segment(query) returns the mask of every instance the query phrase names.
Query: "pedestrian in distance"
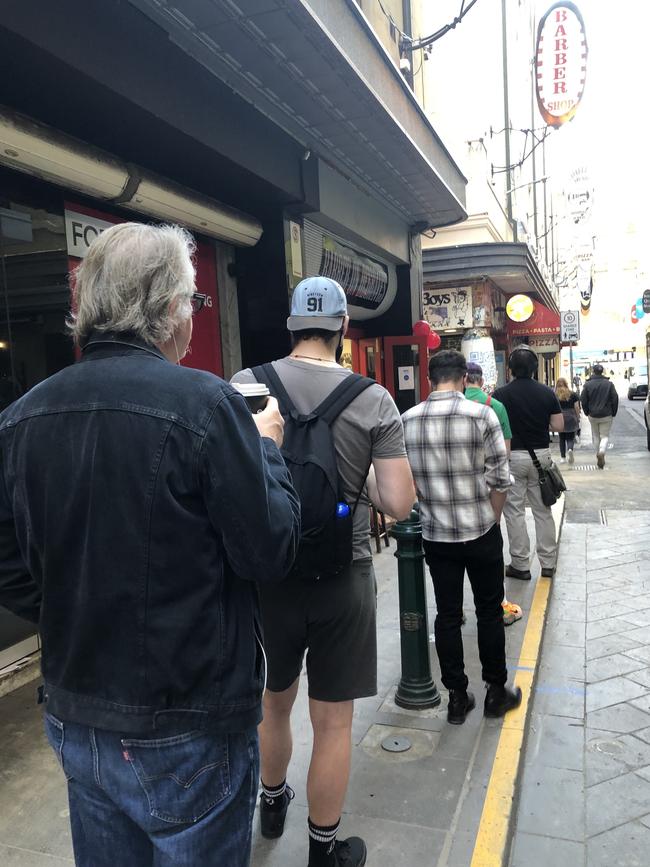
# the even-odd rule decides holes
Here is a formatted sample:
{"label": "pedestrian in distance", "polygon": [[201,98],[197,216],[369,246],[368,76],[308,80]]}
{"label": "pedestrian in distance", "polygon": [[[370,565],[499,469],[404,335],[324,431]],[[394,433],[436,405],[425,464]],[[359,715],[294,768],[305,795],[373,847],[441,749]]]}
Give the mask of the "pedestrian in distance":
{"label": "pedestrian in distance", "polygon": [[497,416],[489,407],[464,398],[468,369],[464,356],[458,351],[440,351],[429,359],[429,375],[432,391],[427,400],[406,412],[403,417],[407,451],[416,485],[420,509],[425,556],[432,578],[437,608],[434,631],[443,684],[449,690],[448,723],[461,724],[476,704],[464,668],[462,625],[464,576],[467,571],[473,594],[477,617],[479,654],[487,690],[484,703],[484,716],[500,717],[521,703],[521,689],[508,689],[502,604],[504,593],[503,541],[499,526],[502,510],[510,484],[510,473],[504,437]]}
{"label": "pedestrian in distance", "polygon": [[336,840],[349,777],[354,699],[377,694],[376,590],[369,536],[369,499],[381,511],[402,520],[410,513],[415,497],[399,413],[389,393],[378,384],[339,365],[348,320],[346,296],[341,286],[331,279],[317,276],[302,280],[294,290],[287,324],[293,347],[289,356],[235,375],[234,383],[263,381],[277,397],[286,420],[284,453],[301,498],[303,521],[301,540],[294,570],[281,586],[259,589],[269,670],[264,702],[264,720],[260,727],[262,779],[260,822],[262,837],[280,838],[294,792],[286,783],[292,751],[291,713],[296,698],[305,652],[313,746],[307,782],[309,867],[361,867],[366,861],[366,844],[358,837]]}
{"label": "pedestrian in distance", "polygon": [[539,485],[539,474],[533,459],[533,454],[543,469],[551,464],[549,429],[561,433],[564,428],[564,420],[558,399],[551,388],[538,382],[533,378],[538,368],[537,354],[526,345],[520,345],[509,356],[509,368],[513,378],[507,385],[496,390],[493,396],[505,405],[513,433],[511,447],[510,466],[514,481],[503,512],[508,532],[511,563],[506,567],[506,576],[531,581],[530,562],[530,544],[525,515],[526,501],[530,504],[535,524],[536,548],[544,577],[553,577],[556,568],[557,548],[555,525],[551,509],[543,503]]}
{"label": "pedestrian in distance", "polygon": [[555,392],[561,407],[564,421],[564,430],[559,433],[560,463],[564,463],[568,460],[569,465],[573,465],[575,461],[574,451],[576,434],[579,429],[581,408],[579,395],[569,389],[566,378],[558,378],[555,388]]}
{"label": "pedestrian in distance", "polygon": [[[507,455],[510,451],[512,434],[506,409],[501,402],[488,395],[483,389],[484,381],[482,367],[474,362],[467,362],[467,386],[465,390],[466,398],[488,406],[494,411],[499,421],[504,437]],[[504,625],[508,626],[521,619],[523,613],[520,606],[507,600],[505,595],[502,604],[504,621]]]}
{"label": "pedestrian in distance", "polygon": [[192,317],[204,298],[195,294],[192,238],[179,227],[122,223],[99,234],[76,272],[72,326],[81,359],[33,388],[0,416],[0,603],[40,627],[46,734],[67,778],[74,858],[78,867],[229,864],[248,866],[258,775],[257,725],[261,717],[263,665],[256,586],[281,580],[293,563],[299,535],[300,506],[279,450],[284,426],[275,400],[254,418],[242,396],[214,374],[179,366],[192,337]]}
{"label": "pedestrian in distance", "polygon": [[582,408],[589,419],[592,435],[592,439],[596,452],[598,469],[605,469],[605,457],[608,446],[613,419],[617,415],[619,399],[616,389],[609,379],[603,375],[604,369],[601,364],[595,364],[591,375],[584,385],[581,395]]}

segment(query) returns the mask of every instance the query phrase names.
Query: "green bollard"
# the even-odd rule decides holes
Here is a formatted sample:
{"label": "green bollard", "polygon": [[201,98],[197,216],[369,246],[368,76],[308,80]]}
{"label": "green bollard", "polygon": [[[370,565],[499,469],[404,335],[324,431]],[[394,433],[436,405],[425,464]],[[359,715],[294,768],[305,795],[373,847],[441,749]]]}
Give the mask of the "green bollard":
{"label": "green bollard", "polygon": [[424,553],[422,545],[422,531],[417,503],[408,518],[395,524],[391,532],[397,543],[398,572],[400,617],[401,659],[402,675],[395,694],[395,702],[398,706],[409,709],[423,709],[437,706],[442,700],[431,674],[429,647],[429,637],[424,568]]}

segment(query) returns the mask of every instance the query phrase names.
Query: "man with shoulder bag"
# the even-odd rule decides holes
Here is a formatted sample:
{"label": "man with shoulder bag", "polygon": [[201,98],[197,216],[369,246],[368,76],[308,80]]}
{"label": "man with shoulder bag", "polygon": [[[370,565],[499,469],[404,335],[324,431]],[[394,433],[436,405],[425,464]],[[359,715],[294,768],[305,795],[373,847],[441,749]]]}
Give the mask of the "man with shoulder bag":
{"label": "man with shoulder bag", "polygon": [[560,433],[564,428],[564,419],[558,399],[552,389],[536,381],[533,377],[538,367],[537,354],[526,345],[521,345],[512,352],[509,359],[509,368],[513,377],[510,383],[494,391],[494,397],[502,402],[507,410],[513,434],[511,446],[510,464],[514,482],[504,508],[504,515],[508,532],[511,563],[506,568],[506,576],[530,581],[530,541],[526,526],[525,507],[528,500],[535,520],[536,547],[543,577],[553,577],[556,569],[557,551],[555,525],[550,506],[558,498],[561,476],[551,460],[549,429]]}

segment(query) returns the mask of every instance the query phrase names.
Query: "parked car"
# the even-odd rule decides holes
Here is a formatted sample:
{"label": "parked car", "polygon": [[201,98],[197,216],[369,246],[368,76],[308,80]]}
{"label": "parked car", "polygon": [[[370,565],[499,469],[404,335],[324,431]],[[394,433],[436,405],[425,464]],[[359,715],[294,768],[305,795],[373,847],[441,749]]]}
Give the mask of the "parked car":
{"label": "parked car", "polygon": [[646,397],[644,408],[644,416],[646,428],[647,446],[649,452],[650,450],[650,393]]}
{"label": "parked car", "polygon": [[627,398],[633,400],[638,397],[642,398],[646,398],[648,394],[648,367],[645,365],[639,365],[635,372],[634,368],[630,368],[630,373],[628,385]]}

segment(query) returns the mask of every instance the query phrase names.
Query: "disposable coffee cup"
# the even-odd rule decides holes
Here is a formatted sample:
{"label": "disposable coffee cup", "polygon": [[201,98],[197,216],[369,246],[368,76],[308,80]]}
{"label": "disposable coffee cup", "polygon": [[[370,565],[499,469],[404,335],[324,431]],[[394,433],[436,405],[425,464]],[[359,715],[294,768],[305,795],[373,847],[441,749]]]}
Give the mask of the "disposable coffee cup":
{"label": "disposable coffee cup", "polygon": [[233,387],[239,391],[245,398],[252,413],[256,414],[264,410],[271,392],[264,383],[232,383]]}

